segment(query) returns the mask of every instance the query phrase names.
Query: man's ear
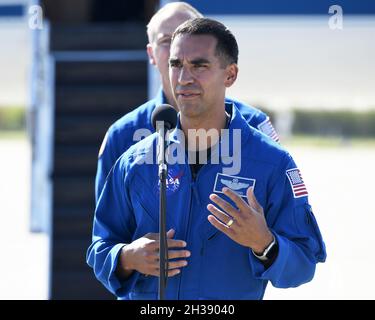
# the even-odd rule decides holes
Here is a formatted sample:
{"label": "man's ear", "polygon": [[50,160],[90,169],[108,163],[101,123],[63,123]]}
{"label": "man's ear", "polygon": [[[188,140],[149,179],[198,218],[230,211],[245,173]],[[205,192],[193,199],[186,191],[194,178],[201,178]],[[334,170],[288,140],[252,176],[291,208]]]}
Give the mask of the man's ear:
{"label": "man's ear", "polygon": [[238,68],[237,64],[233,63],[226,67],[226,78],[224,82],[225,86],[227,88],[233,85],[234,82],[236,81],[238,72]]}
{"label": "man's ear", "polygon": [[153,49],[151,44],[147,44],[146,49],[147,49],[147,53],[149,58],[149,63],[153,65],[156,65],[156,63],[153,53]]}

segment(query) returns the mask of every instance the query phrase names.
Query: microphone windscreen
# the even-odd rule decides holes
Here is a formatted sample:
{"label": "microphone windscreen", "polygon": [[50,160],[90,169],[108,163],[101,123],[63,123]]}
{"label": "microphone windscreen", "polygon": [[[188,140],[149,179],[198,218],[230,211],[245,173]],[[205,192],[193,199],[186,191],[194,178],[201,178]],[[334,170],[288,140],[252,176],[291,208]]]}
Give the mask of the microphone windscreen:
{"label": "microphone windscreen", "polygon": [[156,131],[156,122],[159,121],[164,121],[164,127],[168,129],[169,130],[175,128],[177,123],[177,113],[176,111],[171,105],[167,104],[163,104],[158,106],[157,106],[152,113],[152,114],[151,118],[153,127]]}

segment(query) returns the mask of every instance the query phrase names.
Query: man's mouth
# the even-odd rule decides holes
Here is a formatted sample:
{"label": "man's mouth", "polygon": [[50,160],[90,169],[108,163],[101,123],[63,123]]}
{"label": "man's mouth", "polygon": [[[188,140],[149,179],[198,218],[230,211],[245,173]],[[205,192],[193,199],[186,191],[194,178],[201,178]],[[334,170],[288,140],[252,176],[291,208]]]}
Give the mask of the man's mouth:
{"label": "man's mouth", "polygon": [[185,98],[194,98],[200,95],[199,93],[193,92],[178,92],[177,95],[178,93],[178,97]]}

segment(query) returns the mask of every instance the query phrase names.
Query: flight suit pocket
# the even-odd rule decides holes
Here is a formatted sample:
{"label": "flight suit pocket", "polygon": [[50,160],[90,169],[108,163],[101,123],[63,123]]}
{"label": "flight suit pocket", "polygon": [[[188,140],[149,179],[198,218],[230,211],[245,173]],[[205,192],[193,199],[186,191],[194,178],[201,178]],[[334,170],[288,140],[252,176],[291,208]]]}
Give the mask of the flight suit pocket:
{"label": "flight suit pocket", "polygon": [[300,233],[304,234],[304,235],[308,236],[309,247],[313,248],[313,251],[318,261],[323,262],[325,261],[326,255],[325,251],[325,247],[321,233],[316,219],[314,215],[311,207],[308,203],[304,205],[295,209],[295,213],[297,227]]}

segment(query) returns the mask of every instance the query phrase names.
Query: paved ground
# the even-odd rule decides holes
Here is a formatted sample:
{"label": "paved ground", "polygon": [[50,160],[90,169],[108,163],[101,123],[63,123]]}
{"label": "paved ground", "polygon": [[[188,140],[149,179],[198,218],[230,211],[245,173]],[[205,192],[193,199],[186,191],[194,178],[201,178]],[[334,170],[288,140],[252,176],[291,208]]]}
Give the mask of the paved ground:
{"label": "paved ground", "polygon": [[[329,149],[292,147],[290,150],[301,169],[310,193],[310,199],[327,245],[328,257],[326,263],[318,266],[314,281],[295,289],[276,289],[269,285],[264,299],[374,299],[375,276],[373,271],[375,266],[374,247],[375,206],[372,183],[375,179],[375,149],[355,148],[350,147]],[[20,140],[0,140],[0,194],[1,208],[0,212],[1,224],[0,243],[2,244],[0,270],[0,299],[47,299],[48,249],[46,235],[28,233],[29,221],[28,206],[29,202],[30,152],[27,142]]]}
{"label": "paved ground", "polygon": [[325,264],[318,265],[315,278],[312,282],[298,288],[285,290],[269,287],[265,295],[265,299],[374,299],[375,275],[374,276],[375,258],[373,254],[375,217],[374,188],[372,184],[375,180],[375,149],[355,148],[345,147],[347,148],[324,149],[310,148],[289,148],[301,169],[310,194],[310,199],[327,247],[327,260]]}
{"label": "paved ground", "polygon": [[0,239],[2,246],[1,250],[0,277],[0,299],[46,299],[47,295],[48,253],[47,238],[45,234],[34,234],[29,232],[29,201],[30,179],[30,148],[26,141],[17,139],[13,140],[0,140],[0,201],[1,205],[0,216],[0,224],[1,228]]}

